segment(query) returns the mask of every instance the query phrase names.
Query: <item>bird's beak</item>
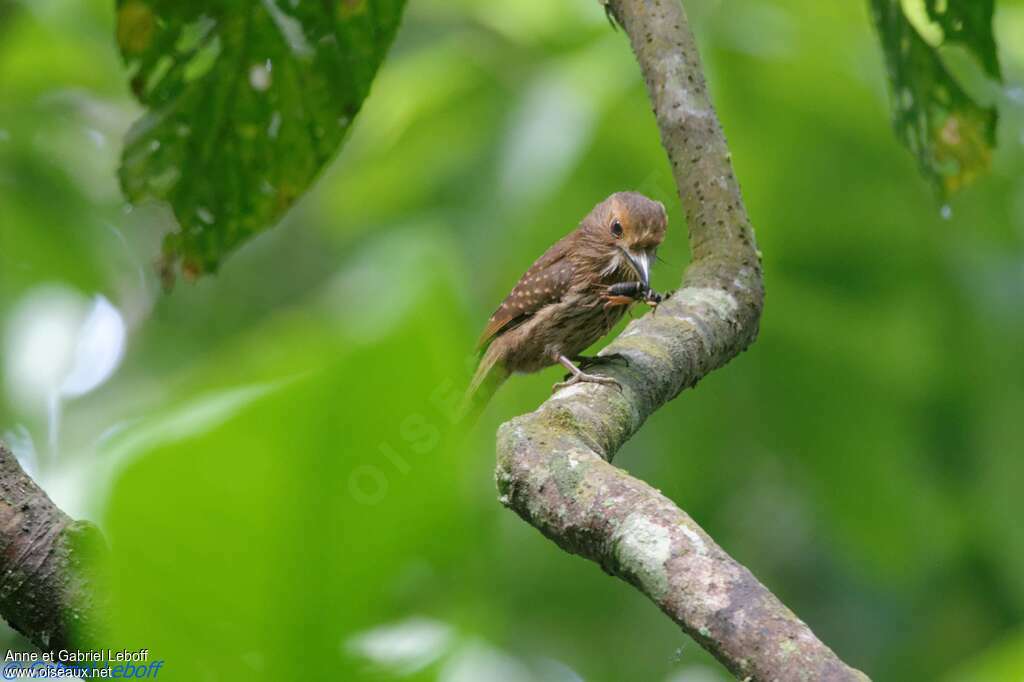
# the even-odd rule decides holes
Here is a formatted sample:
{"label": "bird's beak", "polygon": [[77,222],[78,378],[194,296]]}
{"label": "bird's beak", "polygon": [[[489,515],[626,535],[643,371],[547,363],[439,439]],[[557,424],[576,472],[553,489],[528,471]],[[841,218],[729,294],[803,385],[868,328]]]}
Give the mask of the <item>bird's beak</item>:
{"label": "bird's beak", "polygon": [[630,249],[624,249],[625,254],[631,266],[637,274],[645,287],[649,287],[650,263],[650,254],[646,251],[634,251]]}

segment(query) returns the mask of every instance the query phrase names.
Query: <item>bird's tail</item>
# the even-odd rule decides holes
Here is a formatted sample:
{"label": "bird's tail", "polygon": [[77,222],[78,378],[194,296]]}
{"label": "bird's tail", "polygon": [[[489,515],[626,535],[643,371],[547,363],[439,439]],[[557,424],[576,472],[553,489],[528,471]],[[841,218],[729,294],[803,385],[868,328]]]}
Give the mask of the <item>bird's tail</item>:
{"label": "bird's tail", "polygon": [[476,371],[464,396],[459,411],[459,420],[470,426],[476,421],[494,394],[510,375],[500,357],[500,353],[493,343],[483,354]]}

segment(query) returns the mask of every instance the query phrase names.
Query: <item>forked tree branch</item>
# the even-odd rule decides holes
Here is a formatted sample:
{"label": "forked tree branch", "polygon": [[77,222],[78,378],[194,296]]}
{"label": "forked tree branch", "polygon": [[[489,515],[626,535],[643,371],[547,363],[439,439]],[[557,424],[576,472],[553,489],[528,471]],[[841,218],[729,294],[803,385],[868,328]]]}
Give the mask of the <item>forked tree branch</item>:
{"label": "forked tree branch", "polygon": [[69,518],[23,470],[9,449],[0,442],[0,616],[42,651],[72,650],[85,644],[99,641],[99,589],[93,572],[96,555],[106,551],[105,542],[94,525]]}
{"label": "forked tree branch", "polygon": [[566,550],[596,561],[604,570],[633,584],[741,680],[867,680],[864,674],[847,666],[744,567],[731,558],[684,512],[654,488],[609,464],[614,454],[655,410],[747,348],[756,337],[764,298],[760,257],[732,168],[728,147],[708,95],[696,44],[679,0],[606,0],[605,6],[626,32],[640,66],[688,220],[692,260],[679,290],[653,313],[633,322],[602,354],[616,353],[628,358],[628,366],[606,370],[621,382],[623,389],[590,383],[563,388],[534,412],[509,421],[499,428],[497,482],[502,502]]}

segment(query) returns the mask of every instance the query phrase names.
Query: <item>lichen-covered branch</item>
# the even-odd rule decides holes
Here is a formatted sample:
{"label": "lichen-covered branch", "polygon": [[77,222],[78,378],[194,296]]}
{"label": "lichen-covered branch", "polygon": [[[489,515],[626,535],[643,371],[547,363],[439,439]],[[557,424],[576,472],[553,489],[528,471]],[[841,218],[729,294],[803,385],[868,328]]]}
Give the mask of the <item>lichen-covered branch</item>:
{"label": "lichen-covered branch", "polygon": [[106,551],[105,542],[93,524],[73,520],[58,508],[46,494],[21,468],[16,458],[4,444],[0,442],[0,616],[43,651],[73,650],[83,643],[99,641],[98,590],[91,572],[96,553]]}
{"label": "lichen-covered branch", "polygon": [[614,454],[656,409],[747,348],[756,336],[764,298],[760,257],[732,168],[728,147],[708,95],[696,44],[679,0],[608,0],[605,7],[626,32],[642,71],[686,214],[693,259],[679,290],[653,313],[633,322],[602,354],[618,353],[629,360],[626,366],[610,365],[602,371],[619,379],[624,390],[587,382],[561,390],[534,412],[504,423],[499,430],[497,482],[502,501],[564,549],[590,559],[637,587],[741,680],[866,680],[863,674],[847,666],[745,568],[726,554],[686,513],[652,487],[609,464]]}

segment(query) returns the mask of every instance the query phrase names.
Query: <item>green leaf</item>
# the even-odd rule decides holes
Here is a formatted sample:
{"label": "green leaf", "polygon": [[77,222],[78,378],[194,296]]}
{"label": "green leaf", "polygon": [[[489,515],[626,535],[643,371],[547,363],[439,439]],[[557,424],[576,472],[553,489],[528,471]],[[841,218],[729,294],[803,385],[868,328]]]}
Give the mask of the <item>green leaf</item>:
{"label": "green leaf", "polygon": [[994,11],[994,0],[926,0],[924,4],[929,19],[940,27],[945,44],[957,43],[966,48],[979,62],[990,77],[1001,81],[1002,77],[997,55],[997,50],[992,26]]}
{"label": "green leaf", "polygon": [[939,54],[939,47],[955,43],[962,46],[978,62],[989,77],[1001,82],[1001,75],[992,28],[994,0],[871,0],[874,18],[884,51],[889,75],[894,125],[898,136],[917,158],[923,174],[944,197],[960,189],[988,170],[995,141],[997,114],[996,108],[983,105],[970,96],[950,73]]}
{"label": "green leaf", "polygon": [[399,24],[405,0],[214,0],[118,0],[117,41],[130,73],[132,91],[147,111],[127,134],[120,172],[123,191],[132,204],[151,199],[170,201],[181,230],[165,238],[162,271],[171,278],[179,262],[187,277],[215,270],[225,255],[256,233],[273,225],[307,188],[338,149],[362,103]]}

